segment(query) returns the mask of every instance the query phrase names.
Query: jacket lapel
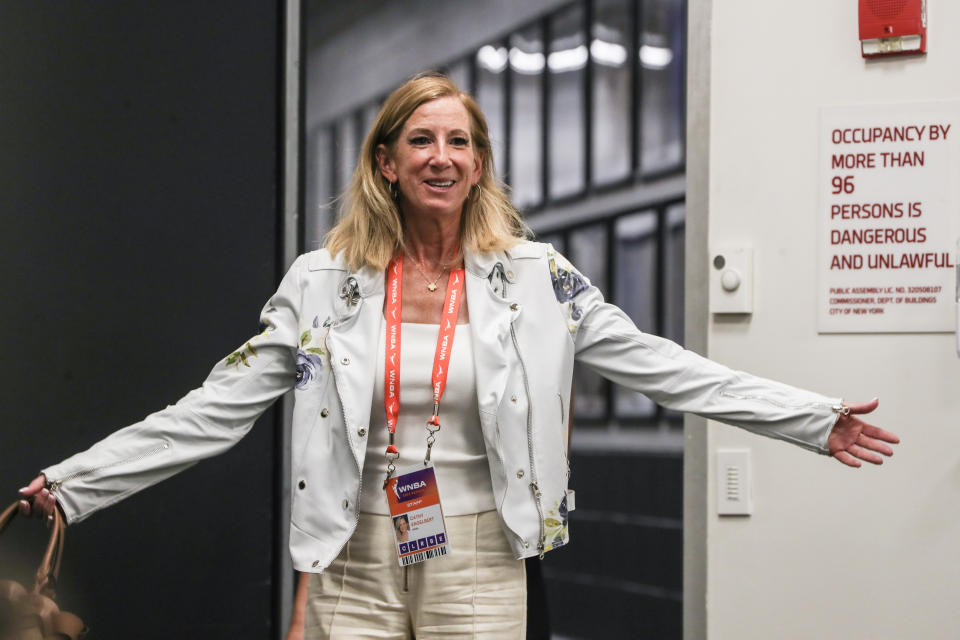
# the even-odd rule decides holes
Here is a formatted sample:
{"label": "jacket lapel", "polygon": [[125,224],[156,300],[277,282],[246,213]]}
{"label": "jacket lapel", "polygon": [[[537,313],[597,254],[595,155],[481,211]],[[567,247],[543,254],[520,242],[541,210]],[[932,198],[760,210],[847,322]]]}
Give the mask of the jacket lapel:
{"label": "jacket lapel", "polygon": [[327,339],[336,387],[342,404],[348,438],[355,457],[361,469],[365,448],[361,443],[358,436],[359,428],[369,428],[371,404],[377,361],[377,337],[381,326],[384,289],[384,275],[369,267],[365,267],[358,272],[345,274],[339,288],[339,299],[333,304],[337,315],[332,321]]}
{"label": "jacket lapel", "polygon": [[[509,379],[510,368],[508,355],[513,349],[510,325],[517,312],[510,308],[517,301],[510,294],[508,273],[512,276],[511,262],[504,253],[479,253],[465,252],[466,288],[473,346],[479,410],[495,414],[499,406]],[[504,286],[508,293],[504,297]]]}

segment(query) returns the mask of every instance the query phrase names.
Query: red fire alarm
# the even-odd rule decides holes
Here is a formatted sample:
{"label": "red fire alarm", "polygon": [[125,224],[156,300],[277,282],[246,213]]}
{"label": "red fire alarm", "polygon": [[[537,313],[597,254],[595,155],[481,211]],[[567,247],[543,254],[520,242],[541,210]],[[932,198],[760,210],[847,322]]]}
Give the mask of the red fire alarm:
{"label": "red fire alarm", "polygon": [[927,25],[926,0],[859,0],[859,28],[862,54],[864,58],[926,53],[926,29]]}

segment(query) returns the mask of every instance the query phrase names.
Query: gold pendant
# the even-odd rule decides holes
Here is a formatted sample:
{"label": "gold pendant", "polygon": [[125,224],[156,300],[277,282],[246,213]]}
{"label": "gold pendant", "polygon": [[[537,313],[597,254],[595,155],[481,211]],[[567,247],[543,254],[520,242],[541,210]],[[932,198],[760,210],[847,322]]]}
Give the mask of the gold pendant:
{"label": "gold pendant", "polygon": [[435,283],[429,283],[428,282],[427,287],[430,292],[432,292],[436,291],[438,287]]}

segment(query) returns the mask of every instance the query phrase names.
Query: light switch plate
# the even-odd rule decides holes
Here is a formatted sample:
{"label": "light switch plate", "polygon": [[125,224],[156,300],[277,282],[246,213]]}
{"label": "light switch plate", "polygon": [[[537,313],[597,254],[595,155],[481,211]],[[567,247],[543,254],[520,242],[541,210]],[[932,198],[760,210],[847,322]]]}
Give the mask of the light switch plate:
{"label": "light switch plate", "polygon": [[747,314],[753,312],[753,250],[749,248],[723,247],[712,251],[710,269],[710,309],[712,313],[725,314]]}
{"label": "light switch plate", "polygon": [[719,449],[717,453],[717,483],[717,511],[719,515],[751,515],[753,509],[752,500],[752,471],[750,461],[750,449]]}

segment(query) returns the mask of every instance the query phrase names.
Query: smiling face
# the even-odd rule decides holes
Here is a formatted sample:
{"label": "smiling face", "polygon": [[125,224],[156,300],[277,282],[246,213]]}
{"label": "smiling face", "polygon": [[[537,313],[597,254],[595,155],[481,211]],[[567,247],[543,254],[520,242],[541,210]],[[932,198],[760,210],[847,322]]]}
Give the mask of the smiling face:
{"label": "smiling face", "polygon": [[380,145],[377,150],[378,165],[383,176],[391,183],[396,183],[400,194],[400,203],[405,216],[459,216],[472,187],[481,177],[482,156],[475,150],[471,134],[471,119],[466,109],[458,98],[449,95],[420,105],[405,122],[397,139],[391,147]]}

